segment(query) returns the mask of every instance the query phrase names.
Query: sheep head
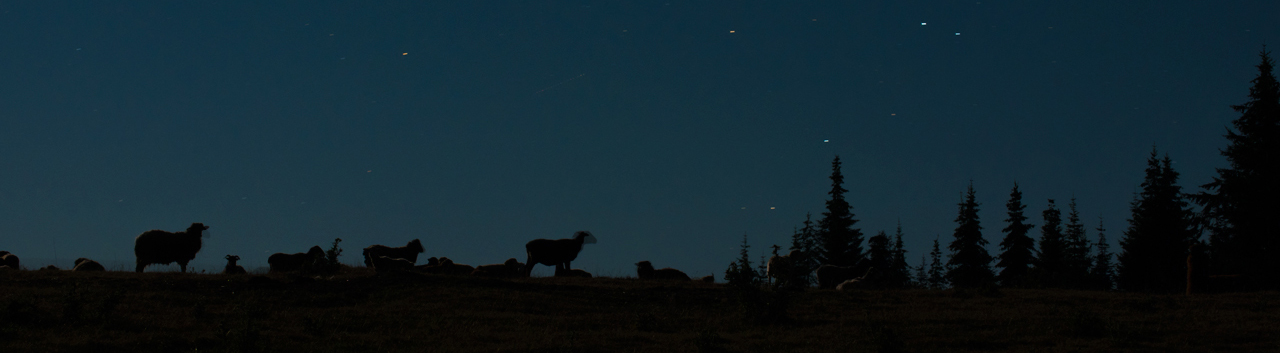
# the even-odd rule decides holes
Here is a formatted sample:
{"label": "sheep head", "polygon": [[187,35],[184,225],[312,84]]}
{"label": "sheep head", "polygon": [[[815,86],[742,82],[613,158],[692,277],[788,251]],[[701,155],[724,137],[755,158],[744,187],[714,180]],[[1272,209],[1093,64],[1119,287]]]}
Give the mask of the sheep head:
{"label": "sheep head", "polygon": [[586,231],[579,231],[574,234],[574,239],[582,238],[583,244],[593,244],[597,243],[597,239],[590,232]]}
{"label": "sheep head", "polygon": [[652,271],[655,269],[654,268],[649,261],[642,261],[635,264],[636,265],[637,265],[640,270]]}
{"label": "sheep head", "polygon": [[207,239],[209,235],[205,230],[209,229],[209,227],[204,225],[201,223],[193,223],[186,231],[187,234],[192,235],[196,235]]}
{"label": "sheep head", "polygon": [[410,241],[406,247],[419,253],[421,253],[425,252],[425,251],[419,239],[415,239],[411,241]]}
{"label": "sheep head", "polygon": [[239,260],[240,258],[239,256],[233,255],[226,255],[225,259],[226,259],[233,262]]}

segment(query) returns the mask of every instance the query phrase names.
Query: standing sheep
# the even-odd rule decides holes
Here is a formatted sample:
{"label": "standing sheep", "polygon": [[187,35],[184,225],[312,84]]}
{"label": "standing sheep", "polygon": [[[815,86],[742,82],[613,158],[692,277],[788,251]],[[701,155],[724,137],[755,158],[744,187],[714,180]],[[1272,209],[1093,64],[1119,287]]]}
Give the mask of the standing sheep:
{"label": "standing sheep", "polygon": [[137,259],[136,272],[142,273],[144,268],[151,264],[168,264],[176,262],[180,265],[181,271],[185,273],[188,262],[192,260],[202,247],[201,236],[203,231],[210,228],[200,223],[193,223],[186,231],[173,233],[161,230],[152,230],[144,232],[135,238],[135,255]]}
{"label": "standing sheep", "polygon": [[510,258],[502,264],[494,264],[477,266],[471,275],[475,276],[490,277],[520,277],[523,273],[524,264],[518,262],[518,260],[514,258]]}
{"label": "standing sheep", "polygon": [[0,266],[7,266],[15,270],[20,270],[20,260],[17,255],[15,255],[7,251],[0,251]]}
{"label": "standing sheep", "polygon": [[373,258],[380,256],[385,256],[391,258],[399,258],[407,260],[411,263],[415,263],[419,253],[423,253],[424,249],[421,243],[418,239],[414,239],[405,246],[401,247],[390,247],[382,245],[372,245],[364,249],[363,252],[366,267],[376,267],[373,262]]}
{"label": "standing sheep", "polygon": [[247,271],[241,266],[235,263],[241,258],[238,256],[228,254],[225,258],[228,262],[224,269],[223,274],[233,275],[234,274],[247,274]]}
{"label": "standing sheep", "polygon": [[96,271],[98,272],[105,271],[105,267],[99,263],[93,260],[85,258],[78,258],[75,262],[75,265],[71,271],[87,272]]}
{"label": "standing sheep", "polygon": [[636,264],[638,277],[643,280],[655,279],[656,280],[678,280],[691,281],[691,278],[686,274],[676,269],[669,268],[657,269],[656,271],[649,261],[642,261]]}
{"label": "standing sheep", "polygon": [[558,239],[554,240],[544,239],[537,239],[530,241],[526,244],[527,259],[524,273],[525,277],[529,277],[535,264],[554,266],[558,269],[571,269],[570,262],[575,260],[583,245],[596,243],[596,238],[588,231],[577,231],[572,239]]}
{"label": "standing sheep", "polygon": [[296,253],[292,254],[278,253],[273,254],[267,259],[270,267],[269,272],[278,272],[305,271],[311,269],[324,255],[323,249],[318,246],[312,246],[307,253]]}

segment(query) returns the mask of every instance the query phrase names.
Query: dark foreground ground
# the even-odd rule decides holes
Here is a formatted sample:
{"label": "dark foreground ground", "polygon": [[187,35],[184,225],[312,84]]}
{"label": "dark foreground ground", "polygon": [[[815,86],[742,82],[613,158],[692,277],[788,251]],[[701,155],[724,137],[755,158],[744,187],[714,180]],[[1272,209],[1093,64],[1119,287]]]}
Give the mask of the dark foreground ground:
{"label": "dark foreground ground", "polygon": [[413,274],[375,275],[364,269],[354,269],[328,279],[281,276],[234,276],[163,273],[82,273],[34,271],[0,271],[0,352],[66,351],[71,352],[301,351],[556,352],[748,352],[809,351],[871,352],[1102,351],[1185,352],[1280,351],[1280,292],[1261,292],[1197,296],[1128,294],[1077,291],[1003,290],[997,293],[912,290],[879,290],[844,292],[812,289],[784,298],[769,292],[745,293],[720,285],[599,278],[595,279],[536,278],[511,280]]}

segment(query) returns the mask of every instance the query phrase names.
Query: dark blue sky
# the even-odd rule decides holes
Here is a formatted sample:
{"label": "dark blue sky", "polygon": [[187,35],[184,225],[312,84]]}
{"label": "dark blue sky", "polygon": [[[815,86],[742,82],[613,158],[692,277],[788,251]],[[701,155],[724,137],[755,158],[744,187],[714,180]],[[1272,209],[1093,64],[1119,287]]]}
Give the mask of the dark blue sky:
{"label": "dark blue sky", "polygon": [[182,230],[192,222],[205,222],[213,233],[194,264],[220,268],[224,254],[239,254],[247,266],[262,266],[273,252],[299,252],[341,236],[351,264],[369,244],[399,245],[419,237],[430,255],[475,265],[521,258],[528,239],[569,237],[576,230],[591,230],[601,241],[586,248],[574,266],[602,275],[634,275],[634,263],[643,259],[698,275],[723,274],[745,232],[758,255],[770,244],[785,244],[807,212],[822,213],[833,155],[843,158],[849,200],[867,237],[902,222],[913,266],[936,235],[949,243],[962,192],[972,179],[978,194],[985,237],[996,254],[1010,187],[1018,181],[1035,224],[1049,197],[1064,206],[1074,195],[1090,232],[1104,218],[1113,243],[1121,236],[1152,145],[1173,158],[1184,188],[1195,192],[1223,164],[1224,128],[1238,115],[1228,106],[1245,102],[1261,46],[1280,38],[1275,1],[979,2],[883,1],[796,5],[788,2],[474,2],[375,4],[364,2],[37,2],[0,4],[0,249],[67,267],[76,257],[132,262],[132,238],[148,229]]}

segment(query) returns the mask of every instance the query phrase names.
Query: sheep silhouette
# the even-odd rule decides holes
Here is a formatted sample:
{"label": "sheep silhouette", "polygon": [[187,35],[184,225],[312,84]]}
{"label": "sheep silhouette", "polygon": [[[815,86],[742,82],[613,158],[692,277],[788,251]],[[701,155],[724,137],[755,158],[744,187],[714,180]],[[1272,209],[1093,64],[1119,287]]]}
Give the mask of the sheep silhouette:
{"label": "sheep silhouette", "polygon": [[247,274],[247,272],[242,266],[235,264],[240,258],[239,256],[227,254],[225,258],[228,262],[224,269],[223,274]]}
{"label": "sheep silhouette", "polygon": [[589,231],[577,231],[571,239],[537,239],[530,241],[526,244],[527,259],[524,273],[526,277],[530,276],[535,264],[554,266],[558,269],[565,270],[571,269],[570,262],[576,259],[584,244],[596,244],[596,239]]}
{"label": "sheep silhouette", "polygon": [[307,253],[295,253],[291,254],[281,253],[275,253],[268,258],[269,267],[269,272],[308,271],[325,255],[323,249],[318,246],[312,246]]}
{"label": "sheep silhouette", "polygon": [[0,251],[0,266],[6,266],[12,269],[17,270],[21,270],[20,264],[20,260],[17,255],[15,255],[7,251]]}
{"label": "sheep silhouette", "polygon": [[655,269],[649,261],[642,261],[636,264],[638,277],[643,280],[677,280],[690,281],[691,279],[688,275],[677,269],[669,268]]}
{"label": "sheep silhouette", "polygon": [[210,228],[200,223],[193,223],[186,231],[173,233],[161,230],[152,230],[144,232],[135,238],[135,255],[137,259],[136,272],[142,273],[146,266],[153,264],[168,264],[176,262],[180,265],[181,271],[185,273],[187,265],[195,256],[201,248],[202,244],[201,240],[202,232]]}
{"label": "sheep silhouette", "polygon": [[405,246],[401,247],[390,247],[382,245],[372,245],[363,249],[364,262],[367,267],[375,267],[373,259],[379,256],[385,256],[391,258],[399,258],[407,260],[412,264],[416,264],[416,260],[419,253],[423,253],[424,249],[419,239],[414,239]]}
{"label": "sheep silhouette", "polygon": [[105,271],[105,267],[99,263],[93,260],[85,258],[79,258],[75,261],[75,265],[71,271],[86,272],[98,272]]}

